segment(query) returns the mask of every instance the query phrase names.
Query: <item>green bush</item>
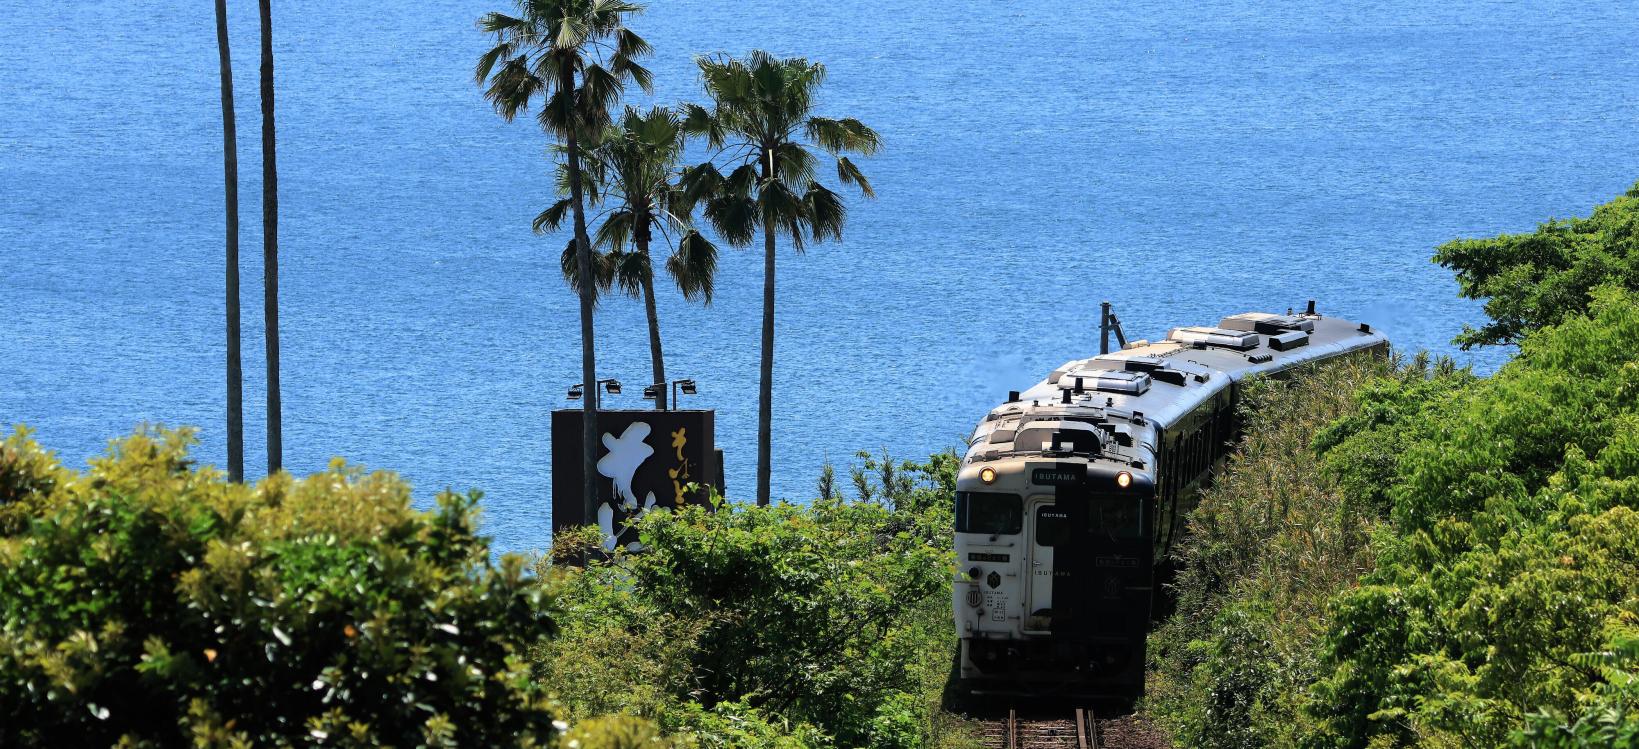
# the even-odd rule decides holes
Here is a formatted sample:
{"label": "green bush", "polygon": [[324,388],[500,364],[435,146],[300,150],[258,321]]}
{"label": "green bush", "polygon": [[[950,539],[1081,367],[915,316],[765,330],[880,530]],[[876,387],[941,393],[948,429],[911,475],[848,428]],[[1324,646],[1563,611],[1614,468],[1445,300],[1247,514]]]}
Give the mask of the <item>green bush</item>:
{"label": "green bush", "polygon": [[1590,312],[1525,337],[1517,358],[1489,377],[1422,412],[1423,425],[1400,439],[1389,497],[1393,523],[1377,536],[1378,568],[1339,598],[1321,653],[1322,669],[1311,706],[1319,725],[1308,743],[1314,747],[1358,747],[1372,743],[1496,746],[1527,726],[1529,714],[1580,714],[1603,699],[1607,675],[1581,661],[1581,654],[1609,650],[1610,634],[1639,621],[1639,297],[1618,287],[1598,289]]}
{"label": "green bush", "polygon": [[[1372,566],[1371,532],[1384,511],[1374,501],[1349,501],[1346,487],[1363,481],[1356,474],[1392,458],[1393,431],[1406,428],[1422,402],[1473,381],[1470,374],[1420,356],[1401,366],[1370,358],[1331,362],[1280,380],[1262,379],[1249,382],[1241,406],[1248,433],[1191,516],[1188,534],[1176,552],[1181,569],[1175,583],[1176,613],[1151,636],[1152,670],[1147,691],[1149,710],[1182,746],[1223,748],[1293,745],[1308,720],[1303,712],[1305,688],[1317,677],[1316,647],[1327,622],[1327,601]],[[1366,433],[1372,438],[1358,441],[1348,437]]]}
{"label": "green bush", "polygon": [[1581,654],[1575,659],[1578,665],[1598,672],[1602,679],[1581,709],[1581,714],[1573,721],[1555,709],[1543,711],[1528,716],[1529,727],[1513,735],[1515,745],[1542,749],[1633,749],[1639,746],[1639,672],[1639,631],[1625,627],[1612,633],[1610,650]]}
{"label": "green bush", "polygon": [[1630,290],[1639,290],[1639,184],[1620,197],[1596,208],[1590,217],[1546,222],[1533,233],[1454,241],[1439,247],[1434,262],[1455,270],[1462,296],[1486,300],[1485,311],[1493,320],[1479,329],[1467,328],[1457,340],[1465,349],[1474,345],[1517,344],[1526,334],[1583,313],[1592,301],[1594,288],[1614,282]]}
{"label": "green bush", "polygon": [[[538,652],[541,677],[576,720],[615,712],[650,719],[670,734],[689,736],[702,746],[923,746],[938,732],[938,701],[955,643],[948,612],[954,457],[946,455],[926,465],[890,463],[898,473],[886,487],[871,484],[873,496],[886,502],[817,501],[805,507],[782,504],[765,507],[718,504],[715,512],[699,507],[645,514],[636,524],[644,551],[548,572],[562,607],[562,636]],[[555,554],[577,557],[576,536],[555,539]]]}
{"label": "green bush", "polygon": [[0,716],[0,746],[201,745],[526,746],[547,744],[554,730],[544,693],[530,680],[528,651],[552,631],[542,588],[512,556],[492,566],[486,541],[473,532],[477,495],[442,494],[436,513],[412,511],[408,485],[390,473],[367,473],[337,461],[328,470],[299,481],[281,473],[253,487],[226,482],[218,471],[193,466],[188,431],[143,431],[116,443],[82,475],[61,469],[20,432],[0,447],[0,503],[29,510],[0,540]]}

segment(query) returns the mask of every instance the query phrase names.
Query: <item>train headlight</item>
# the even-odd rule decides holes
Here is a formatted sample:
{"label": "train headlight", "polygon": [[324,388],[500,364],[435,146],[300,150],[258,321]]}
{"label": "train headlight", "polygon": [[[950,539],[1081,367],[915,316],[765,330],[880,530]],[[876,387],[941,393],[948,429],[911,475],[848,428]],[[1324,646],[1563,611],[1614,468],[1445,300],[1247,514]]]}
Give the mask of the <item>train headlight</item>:
{"label": "train headlight", "polygon": [[1132,477],[1130,473],[1123,470],[1116,475],[1116,484],[1123,489],[1129,488],[1132,482]]}
{"label": "train headlight", "polygon": [[994,482],[996,478],[996,472],[994,468],[986,467],[980,470],[980,477],[984,484],[990,484]]}

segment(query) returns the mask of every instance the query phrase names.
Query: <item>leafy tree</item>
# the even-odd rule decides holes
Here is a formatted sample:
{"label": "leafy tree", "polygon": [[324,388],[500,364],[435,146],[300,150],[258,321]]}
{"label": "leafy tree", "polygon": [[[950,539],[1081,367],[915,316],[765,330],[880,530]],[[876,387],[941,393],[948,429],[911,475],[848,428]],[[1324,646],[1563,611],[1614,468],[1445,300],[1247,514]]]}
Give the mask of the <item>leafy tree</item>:
{"label": "leafy tree", "polygon": [[81,476],[65,470],[20,432],[0,445],[0,507],[29,509],[25,525],[9,524],[0,537],[0,715],[0,746],[290,746],[316,743],[349,746],[545,746],[554,730],[545,695],[532,680],[527,655],[553,631],[545,591],[515,556],[492,563],[487,541],[474,533],[477,494],[442,494],[435,513],[411,510],[409,486],[391,473],[368,473],[340,462],[302,481],[277,473],[253,487],[193,466],[190,432],[143,431],[116,443]]}
{"label": "leafy tree", "polygon": [[226,309],[227,369],[226,373],[227,403],[228,463],[230,481],[244,481],[241,341],[241,325],[239,279],[239,242],[237,144],[231,61],[227,22],[226,0],[216,0],[215,8],[224,139],[224,176],[226,227]]}
{"label": "leafy tree", "polygon": [[1574,662],[1600,674],[1602,682],[1595,686],[1592,697],[1581,709],[1581,713],[1573,719],[1558,711],[1548,710],[1529,715],[1529,726],[1512,737],[1513,745],[1538,749],[1633,749],[1639,746],[1639,633],[1625,627],[1613,632],[1609,650],[1579,654]]}
{"label": "leafy tree", "polygon": [[1620,197],[1595,209],[1591,217],[1549,221],[1530,234],[1506,234],[1491,238],[1457,240],[1439,247],[1434,261],[1456,271],[1462,297],[1486,300],[1485,311],[1493,320],[1479,329],[1467,328],[1457,339],[1464,349],[1482,345],[1517,344],[1525,334],[1581,313],[1590,303],[1594,287],[1615,282],[1631,289],[1639,289],[1639,183]]}
{"label": "leafy tree", "polygon": [[787,234],[794,248],[802,252],[806,241],[840,240],[846,213],[841,197],[818,182],[816,148],[836,157],[835,170],[840,182],[856,185],[867,198],[875,194],[866,178],[845,154],[873,155],[880,147],[879,134],[855,118],[834,119],[815,115],[815,97],[825,77],[824,66],[801,58],[778,58],[758,50],[744,60],[723,56],[703,57],[697,60],[712,109],[686,104],[685,129],[702,136],[730,170],[726,176],[710,161],[684,171],[683,184],[690,201],[706,200],[704,214],[721,236],[735,246],[749,245],[760,231],[764,250],[764,277],[759,408],[757,502],[766,506],[770,500],[776,246],[778,234]]}
{"label": "leafy tree", "polygon": [[260,81],[262,124],[264,279],[264,315],[267,386],[267,443],[269,474],[282,470],[282,413],[280,385],[278,318],[278,246],[277,239],[278,215],[275,121],[275,93],[270,0],[259,0],[261,58]]}
{"label": "leafy tree", "polygon": [[[548,572],[562,609],[563,634],[539,654],[543,681],[562,698],[571,719],[616,713],[645,717],[672,734],[691,734],[704,746],[922,746],[936,731],[933,721],[955,643],[949,615],[954,454],[923,464],[904,464],[903,476],[913,477],[898,507],[822,499],[807,507],[719,505],[714,512],[696,504],[682,511],[648,513],[636,522],[645,551]],[[554,539],[554,553],[575,556],[575,545],[595,546],[599,539],[568,534]]]}
{"label": "leafy tree", "polygon": [[[495,36],[497,43],[479,58],[474,75],[497,112],[509,122],[539,99],[543,101],[537,118],[540,126],[559,140],[573,221],[577,277],[594,278],[593,253],[586,227],[584,185],[581,162],[582,140],[602,129],[609,120],[609,111],[629,80],[650,91],[650,72],[635,61],[650,51],[648,43],[622,24],[624,15],[642,10],[639,5],[621,0],[516,0],[517,16],[494,11],[479,18],[480,29]],[[596,462],[598,445],[594,319],[595,290],[592,284],[581,284],[579,289],[583,384],[583,497],[587,517],[594,517],[597,492]]]}
{"label": "leafy tree", "polygon": [[1358,747],[1373,742],[1499,746],[1539,713],[1571,714],[1598,695],[1608,676],[1582,662],[1578,654],[1606,650],[1610,633],[1634,621],[1639,589],[1639,356],[1639,297],[1617,286],[1596,289],[1590,311],[1523,337],[1519,356],[1494,375],[1422,409],[1418,428],[1402,431],[1389,490],[1391,533],[1380,534],[1377,568],[1337,600],[1323,643],[1311,710],[1320,723],[1308,743],[1315,747]]}
{"label": "leafy tree", "polygon": [[[657,106],[645,112],[628,106],[619,122],[605,129],[585,150],[586,169],[596,202],[612,206],[598,229],[595,244],[606,252],[594,255],[598,285],[605,287],[616,284],[627,294],[643,298],[648,325],[653,381],[660,384],[656,407],[666,409],[668,394],[653,281],[654,274],[650,248],[657,234],[667,243],[675,234],[676,244],[664,267],[686,299],[698,299],[710,304],[717,261],[717,248],[693,227],[681,190],[672,182],[685,145],[680,121],[671,110]],[[558,229],[572,204],[566,197],[539,214],[534,225],[537,232]],[[573,243],[564,252],[561,265],[566,278],[574,288],[580,288],[578,257]]]}

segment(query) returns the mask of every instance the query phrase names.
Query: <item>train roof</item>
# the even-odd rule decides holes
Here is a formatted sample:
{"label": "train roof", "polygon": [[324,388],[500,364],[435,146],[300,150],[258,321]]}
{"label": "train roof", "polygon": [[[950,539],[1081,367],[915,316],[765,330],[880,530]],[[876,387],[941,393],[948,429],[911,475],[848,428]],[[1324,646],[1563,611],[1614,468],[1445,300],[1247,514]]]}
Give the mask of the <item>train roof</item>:
{"label": "train roof", "polygon": [[1388,340],[1368,325],[1313,313],[1287,314],[1248,312],[1223,318],[1215,325],[1172,328],[1163,340],[1130,342],[1123,350],[1066,362],[1018,397],[993,409],[974,432],[965,461],[969,465],[1013,458],[1038,458],[1053,446],[1047,441],[1056,430],[1063,441],[1098,440],[1098,448],[1089,457],[1141,467],[1153,459],[1156,435],[1218,393],[1249,376],[1271,373],[1338,355],[1384,345]]}

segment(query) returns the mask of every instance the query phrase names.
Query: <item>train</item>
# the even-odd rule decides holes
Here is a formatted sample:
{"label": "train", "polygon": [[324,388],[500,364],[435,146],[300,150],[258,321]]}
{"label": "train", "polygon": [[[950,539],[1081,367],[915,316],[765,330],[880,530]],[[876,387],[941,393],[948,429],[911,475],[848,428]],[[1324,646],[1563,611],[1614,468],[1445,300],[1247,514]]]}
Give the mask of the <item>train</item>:
{"label": "train", "polygon": [[1293,375],[1302,366],[1340,357],[1387,355],[1388,339],[1369,324],[1318,314],[1311,300],[1302,312],[1234,314],[1211,326],[1174,327],[1163,340],[1130,342],[1117,351],[1066,362],[1027,390],[1009,392],[1006,402],[991,410],[972,433],[957,478],[955,533],[956,568],[951,605],[960,642],[957,688],[962,695],[1007,694],[1073,696],[1131,705],[1143,693],[1146,643],[1169,551],[1184,529],[1199,494],[1242,433],[1238,404],[1248,377]]}

